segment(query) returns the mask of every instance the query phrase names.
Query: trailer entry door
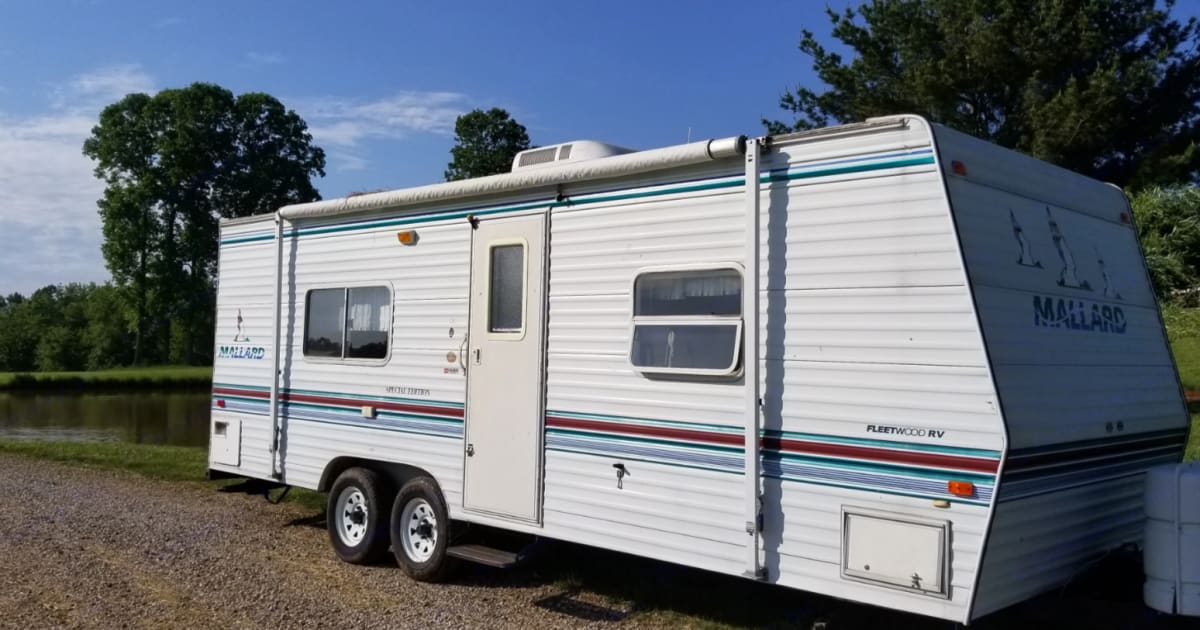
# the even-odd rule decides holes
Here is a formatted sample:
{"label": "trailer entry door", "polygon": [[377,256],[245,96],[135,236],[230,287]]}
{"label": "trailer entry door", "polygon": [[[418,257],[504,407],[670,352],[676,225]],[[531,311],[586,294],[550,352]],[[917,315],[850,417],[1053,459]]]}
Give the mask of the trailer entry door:
{"label": "trailer entry door", "polygon": [[545,215],[535,215],[481,221],[472,234],[471,293],[467,374],[466,431],[464,462],[464,507],[469,510],[539,523],[542,447],[545,284]]}

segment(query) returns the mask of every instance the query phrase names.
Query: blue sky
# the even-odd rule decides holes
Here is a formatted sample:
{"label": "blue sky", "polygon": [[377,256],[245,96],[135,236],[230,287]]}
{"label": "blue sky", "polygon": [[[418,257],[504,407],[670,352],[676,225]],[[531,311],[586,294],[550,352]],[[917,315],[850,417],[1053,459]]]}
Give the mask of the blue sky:
{"label": "blue sky", "polygon": [[528,128],[534,143],[546,144],[577,139],[596,139],[638,148],[665,146],[695,139],[761,132],[760,117],[777,115],[777,97],[799,81],[813,81],[807,62],[796,47],[802,26],[828,34],[822,3],[778,0],[670,3],[606,1],[494,3],[477,1],[345,3],[317,2],[0,2],[0,192],[0,293],[27,292],[50,283],[106,280],[95,201],[103,188],[79,149],[102,107],[133,91],[149,92],[206,80],[234,90],[271,92],[302,115],[328,156],[327,176],[315,183],[326,199],[359,190],[402,187],[440,181],[450,153],[454,117],[473,108],[503,107]]}
{"label": "blue sky", "polygon": [[[450,154],[454,117],[473,108],[503,107],[526,126],[535,144],[592,138],[637,148],[653,148],[701,138],[761,133],[760,117],[779,117],[778,96],[798,84],[817,85],[806,58],[796,49],[801,28],[807,27],[828,41],[830,27],[821,2],[777,0],[657,2],[569,0],[503,3],[462,0],[451,2],[73,2],[0,0],[0,289],[27,293],[48,283],[105,280],[95,202],[103,188],[79,149],[102,107],[133,91],[147,92],[208,80],[237,92],[265,91],[301,113],[328,157],[327,176],[315,183],[326,199],[361,190],[402,187],[440,181]],[[1195,15],[1200,0],[1180,0],[1175,13]],[[846,0],[828,0],[836,10],[847,5]]]}

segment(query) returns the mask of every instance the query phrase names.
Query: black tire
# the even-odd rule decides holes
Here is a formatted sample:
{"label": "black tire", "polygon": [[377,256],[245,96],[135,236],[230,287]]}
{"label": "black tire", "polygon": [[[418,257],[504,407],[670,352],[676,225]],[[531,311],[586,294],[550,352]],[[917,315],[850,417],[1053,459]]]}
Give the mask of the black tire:
{"label": "black tire", "polygon": [[[458,566],[457,560],[446,555],[451,539],[452,526],[445,503],[439,488],[434,480],[424,476],[414,478],[404,484],[397,496],[391,512],[391,534],[392,550],[400,567],[410,577],[421,582],[440,582],[448,578]],[[418,544],[417,552],[409,545],[409,540],[424,540],[427,544]],[[428,518],[431,514],[435,523],[431,524]],[[405,513],[407,508],[411,508],[409,515]]]}
{"label": "black tire", "polygon": [[[386,555],[388,548],[388,506],[394,494],[391,484],[387,478],[369,469],[356,467],[348,469],[340,474],[330,489],[327,504],[327,528],[331,544],[339,559],[352,564],[368,564],[376,562]],[[357,505],[351,506],[356,498],[361,498]]]}

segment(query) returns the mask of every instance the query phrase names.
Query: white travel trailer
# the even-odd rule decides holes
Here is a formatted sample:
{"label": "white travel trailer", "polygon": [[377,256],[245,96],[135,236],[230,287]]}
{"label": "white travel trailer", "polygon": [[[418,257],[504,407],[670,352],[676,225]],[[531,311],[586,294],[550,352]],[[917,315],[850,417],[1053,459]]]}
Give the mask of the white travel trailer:
{"label": "white travel trailer", "polygon": [[1118,189],[907,115],[814,131],[754,139],[732,138],[639,152],[584,141],[525,151],[507,174],[284,207],[275,215],[222,223],[210,457],[211,474],[249,477],[329,492],[329,537],[340,558],[359,563],[392,550],[406,572],[419,579],[440,579],[454,557],[507,565],[514,556],[452,538],[451,519],[585,544],[964,623],[1062,584],[1098,555],[1142,536],[1142,473],[1153,465],[1181,459],[1189,419],[1126,199]]}

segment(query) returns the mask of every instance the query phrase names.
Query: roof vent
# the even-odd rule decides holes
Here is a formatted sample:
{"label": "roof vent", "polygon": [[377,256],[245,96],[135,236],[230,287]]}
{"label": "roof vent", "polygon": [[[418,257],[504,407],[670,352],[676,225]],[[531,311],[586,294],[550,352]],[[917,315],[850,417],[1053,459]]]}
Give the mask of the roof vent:
{"label": "roof vent", "polygon": [[512,171],[568,162],[576,162],[630,153],[635,150],[600,142],[582,140],[521,151],[515,156]]}
{"label": "roof vent", "polygon": [[555,161],[556,157],[557,147],[550,147],[523,151],[518,154],[516,168],[522,168],[546,163]]}

